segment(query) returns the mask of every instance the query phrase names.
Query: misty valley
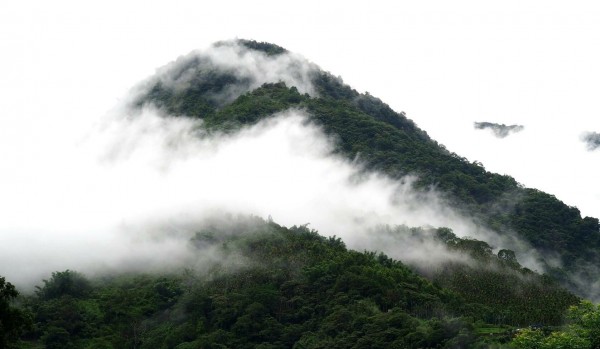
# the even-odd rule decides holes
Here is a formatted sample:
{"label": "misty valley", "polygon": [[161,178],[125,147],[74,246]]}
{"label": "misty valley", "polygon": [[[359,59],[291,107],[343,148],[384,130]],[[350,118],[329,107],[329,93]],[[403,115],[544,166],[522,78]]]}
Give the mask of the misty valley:
{"label": "misty valley", "polygon": [[[242,39],[215,43],[211,48],[181,56],[132,89],[129,96],[71,148],[60,148],[57,164],[69,164],[69,174],[49,170],[40,183],[40,203],[18,217],[33,217],[29,227],[7,220],[0,233],[14,235],[0,257],[0,348],[581,348],[600,348],[600,223],[551,194],[519,184],[513,177],[489,172],[480,162],[471,162],[438,143],[406,116],[370,94],[362,94],[308,60],[277,45]],[[500,139],[524,126],[478,122],[475,129],[491,129]],[[56,212],[46,212],[54,204]]]}

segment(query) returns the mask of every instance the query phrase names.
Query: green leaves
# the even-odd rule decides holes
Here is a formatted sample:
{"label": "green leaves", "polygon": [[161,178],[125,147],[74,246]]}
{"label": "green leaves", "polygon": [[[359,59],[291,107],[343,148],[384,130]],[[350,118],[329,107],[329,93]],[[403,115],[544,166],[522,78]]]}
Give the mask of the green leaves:
{"label": "green leaves", "polygon": [[512,343],[514,347],[521,349],[528,349],[532,348],[539,349],[570,348],[577,349],[594,349],[600,347],[600,305],[597,306],[588,301],[582,301],[580,304],[570,307],[568,311],[567,316],[571,322],[560,330],[552,332],[548,334],[538,329],[523,329],[516,335]]}
{"label": "green leaves", "polygon": [[16,347],[22,333],[26,331],[31,325],[31,321],[30,314],[26,311],[13,305],[14,300],[15,301],[19,294],[15,287],[11,283],[6,281],[4,277],[0,277],[0,348],[12,348]]}
{"label": "green leaves", "polygon": [[52,277],[48,280],[43,280],[44,286],[42,287],[37,287],[36,295],[43,299],[48,300],[67,295],[77,298],[80,298],[86,295],[91,290],[91,286],[88,280],[81,274],[77,272],[69,270],[61,272],[53,272]]}

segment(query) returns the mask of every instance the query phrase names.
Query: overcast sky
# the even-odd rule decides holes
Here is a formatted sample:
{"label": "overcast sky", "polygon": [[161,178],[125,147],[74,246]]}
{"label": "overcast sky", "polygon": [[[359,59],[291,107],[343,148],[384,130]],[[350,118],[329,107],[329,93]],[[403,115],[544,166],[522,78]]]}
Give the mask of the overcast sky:
{"label": "overcast sky", "polygon": [[[600,169],[600,149],[591,152],[581,140],[583,132],[600,132],[600,3],[593,1],[480,1],[391,1],[387,2],[319,1],[286,2],[282,1],[127,1],[99,1],[94,3],[77,1],[1,1],[0,9],[0,138],[10,139],[16,135],[29,142],[49,142],[47,135],[60,129],[64,132],[98,119],[125,96],[129,88],[154,73],[155,69],[194,49],[207,47],[215,41],[239,37],[276,43],[298,53],[344,80],[360,92],[368,91],[399,111],[403,111],[431,136],[451,150],[473,161],[481,161],[488,170],[511,175],[523,184],[550,192],[570,205],[578,206],[584,215],[600,216],[600,187],[596,184]],[[499,139],[489,130],[475,130],[473,123],[484,122],[524,125],[524,130]],[[4,159],[1,166],[16,166],[36,154],[23,154],[6,142],[0,142],[11,162]]]}

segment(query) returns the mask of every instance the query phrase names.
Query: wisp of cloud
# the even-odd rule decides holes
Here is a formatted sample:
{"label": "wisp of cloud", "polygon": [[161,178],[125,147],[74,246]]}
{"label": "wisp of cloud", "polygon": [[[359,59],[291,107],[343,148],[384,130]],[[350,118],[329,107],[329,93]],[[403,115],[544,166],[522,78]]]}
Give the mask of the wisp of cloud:
{"label": "wisp of cloud", "polygon": [[407,261],[417,263],[449,254],[440,245],[414,246],[410,255],[400,246],[392,246],[369,239],[370,229],[382,224],[418,226],[427,225],[452,227],[460,236],[483,234],[490,239],[491,233],[454,211],[433,191],[423,193],[413,190],[410,176],[398,182],[377,174],[359,177],[360,167],[332,153],[334,145],[319,128],[309,122],[303,111],[291,110],[234,134],[204,134],[200,120],[162,116],[158,110],[146,109],[135,117],[112,116],[92,129],[84,139],[72,137],[74,143],[43,147],[34,144],[31,149],[21,149],[24,154],[38,152],[40,161],[28,161],[14,156],[0,187],[5,194],[0,200],[0,206],[5,215],[0,227],[0,236],[3,252],[0,256],[0,274],[20,285],[33,284],[54,270],[75,269],[85,272],[120,270],[153,270],[201,259],[190,247],[189,240],[194,234],[196,224],[213,215],[224,213],[270,216],[280,224],[289,225],[309,223],[324,234],[341,236],[350,247],[360,249],[376,249]]}
{"label": "wisp of cloud", "polygon": [[475,129],[490,129],[497,138],[505,138],[510,134],[519,132],[523,130],[525,126],[519,125],[509,125],[487,122],[475,122],[474,125]]}
{"label": "wisp of cloud", "polygon": [[581,136],[581,140],[586,144],[587,148],[589,151],[593,151],[599,148],[600,148],[600,133],[592,132],[586,132]]}

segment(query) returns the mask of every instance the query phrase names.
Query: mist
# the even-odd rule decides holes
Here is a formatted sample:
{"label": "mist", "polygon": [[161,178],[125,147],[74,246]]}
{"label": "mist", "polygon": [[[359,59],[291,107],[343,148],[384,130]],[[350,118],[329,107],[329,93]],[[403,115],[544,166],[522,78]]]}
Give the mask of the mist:
{"label": "mist", "polygon": [[303,93],[316,94],[310,79],[319,68],[300,56],[289,53],[272,56],[246,49],[235,42],[222,42],[203,51],[195,51],[157,70],[156,74],[139,85],[105,116],[82,115],[77,124],[60,117],[59,112],[39,117],[56,119],[51,123],[31,123],[32,118],[3,119],[0,154],[3,179],[0,183],[0,207],[5,217],[0,223],[0,245],[5,247],[0,257],[0,274],[21,287],[30,287],[57,270],[73,269],[89,274],[123,271],[162,271],[185,266],[201,270],[211,263],[243,264],[239,256],[225,256],[215,248],[195,249],[189,241],[206,221],[227,215],[270,217],[277,223],[288,226],[308,224],[324,235],[341,237],[350,249],[380,251],[414,266],[432,268],[447,261],[468,262],[469,258],[447,250],[440,242],[424,237],[389,235],[382,226],[449,227],[460,237],[470,237],[486,241],[496,249],[507,248],[514,249],[522,264],[534,270],[541,270],[540,257],[527,243],[506,232],[501,235],[489,230],[470,217],[465,217],[447,203],[445,196],[434,188],[418,191],[413,188],[416,177],[410,175],[396,181],[377,173],[365,173],[359,161],[352,162],[334,153],[335,140],[328,138],[319,127],[311,123],[305,111],[293,108],[232,134],[207,133],[199,119],[169,116],[166,111],[151,105],[132,107],[132,101],[157,82],[175,92],[185,90],[193,80],[211,78],[202,74],[206,70],[235,77],[235,81],[224,90],[209,92],[217,104],[224,103],[267,82],[283,81]]}
{"label": "mist", "polygon": [[4,214],[0,227],[0,245],[4,247],[0,259],[0,274],[20,286],[32,286],[55,270],[74,269],[90,274],[114,271],[164,270],[184,265],[199,265],[221,258],[215,251],[197,251],[188,242],[205,219],[224,214],[257,215],[287,226],[308,224],[322,234],[340,236],[350,248],[378,250],[409,263],[442,263],[450,254],[440,244],[425,240],[392,244],[371,231],[379,225],[436,226],[451,227],[458,236],[470,236],[505,245],[508,241],[454,211],[437,191],[418,192],[412,189],[413,176],[397,182],[377,173],[365,175],[360,166],[333,154],[335,144],[316,126],[310,123],[303,110],[290,110],[233,134],[206,134],[200,120],[170,117],[158,109],[146,108],[134,115],[122,108],[116,108],[112,113],[85,128],[52,132],[36,142],[17,134],[3,140],[3,180],[0,184],[0,208]]}
{"label": "mist", "polygon": [[[144,82],[140,83],[129,97],[135,101],[138,94],[143,94],[158,84],[170,93],[176,95],[189,90],[191,85],[201,86],[203,96],[208,98],[218,107],[228,104],[241,95],[257,88],[266,83],[284,82],[288,86],[295,86],[301,94],[317,95],[312,82],[314,75],[319,70],[318,66],[298,54],[287,51],[279,54],[271,55],[255,50],[250,50],[239,40],[219,41],[204,50],[195,50],[156,70],[155,74]],[[222,90],[214,86],[217,80],[226,80],[228,85]]]}

